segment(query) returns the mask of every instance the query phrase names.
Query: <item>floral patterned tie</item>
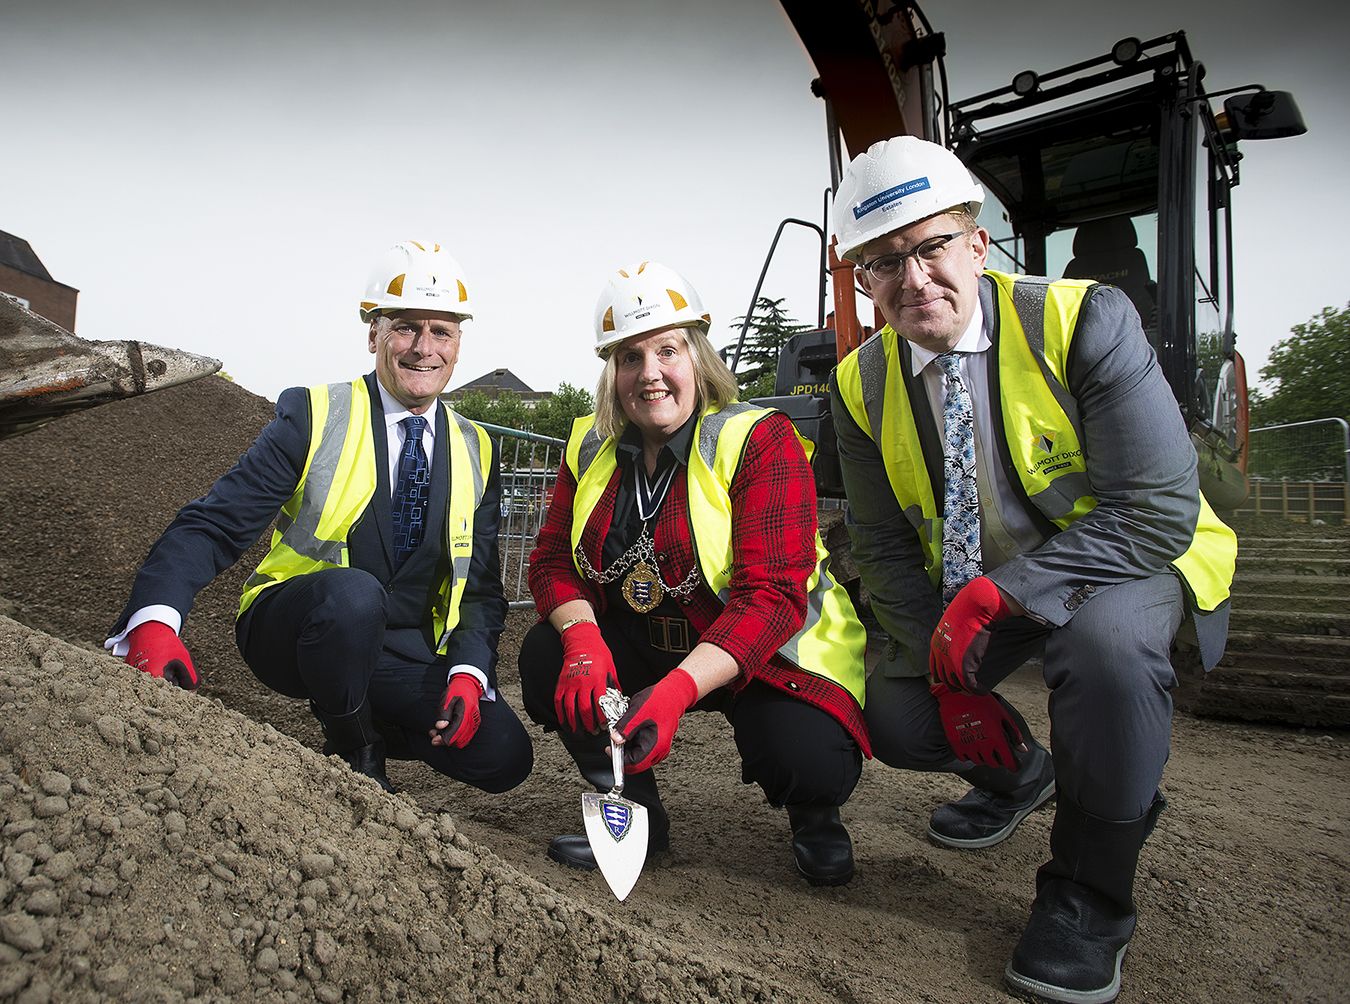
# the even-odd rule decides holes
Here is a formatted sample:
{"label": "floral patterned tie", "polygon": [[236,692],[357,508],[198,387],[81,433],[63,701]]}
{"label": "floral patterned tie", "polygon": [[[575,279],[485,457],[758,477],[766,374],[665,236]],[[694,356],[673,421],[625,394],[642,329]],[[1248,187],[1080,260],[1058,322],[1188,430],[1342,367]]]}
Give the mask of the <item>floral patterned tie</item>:
{"label": "floral patterned tie", "polygon": [[960,375],[960,355],[950,352],[935,357],[946,378],[946,397],[944,407],[944,480],[942,560],[943,604],[948,604],[962,587],[982,573],[982,561],[973,428],[973,410],[969,393]]}
{"label": "floral patterned tie", "polygon": [[430,491],[429,465],[422,443],[422,435],[427,423],[426,417],[410,416],[400,421],[405,431],[405,440],[399,457],[397,481],[391,500],[391,508],[394,536],[395,566],[401,566],[408,556],[421,544],[425,529],[425,517]]}

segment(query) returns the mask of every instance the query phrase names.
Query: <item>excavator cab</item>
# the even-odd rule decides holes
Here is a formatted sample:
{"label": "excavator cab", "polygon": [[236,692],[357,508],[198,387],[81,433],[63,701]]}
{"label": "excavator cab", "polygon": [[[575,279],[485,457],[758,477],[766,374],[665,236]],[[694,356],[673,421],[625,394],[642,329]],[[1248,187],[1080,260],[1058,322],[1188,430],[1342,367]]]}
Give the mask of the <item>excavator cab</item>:
{"label": "excavator cab", "polygon": [[1291,96],[1250,85],[1217,113],[1203,85],[1204,67],[1192,58],[1184,31],[1146,41],[1123,39],[1106,55],[1043,75],[1028,70],[1016,75],[1010,86],[951,104],[946,118],[950,145],[990,194],[980,221],[992,231],[998,253],[990,265],[1018,272],[1093,279],[1121,287],[1135,306],[1185,418],[1201,458],[1202,487],[1219,508],[1235,508],[1246,495],[1246,384],[1233,323],[1231,193],[1239,180],[1237,140],[1297,135],[1303,128]]}

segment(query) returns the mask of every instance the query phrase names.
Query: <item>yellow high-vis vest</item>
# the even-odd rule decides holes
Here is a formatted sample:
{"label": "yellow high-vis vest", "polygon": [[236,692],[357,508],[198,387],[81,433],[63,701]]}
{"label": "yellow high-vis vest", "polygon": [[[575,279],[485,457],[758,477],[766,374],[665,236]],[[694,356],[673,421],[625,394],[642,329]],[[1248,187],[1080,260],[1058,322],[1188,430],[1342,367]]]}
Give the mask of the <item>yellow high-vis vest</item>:
{"label": "yellow high-vis vest", "polygon": [[[1061,530],[1094,509],[1099,503],[1090,490],[1077,405],[1068,389],[1067,363],[1079,311],[1092,280],[1049,280],[987,271],[998,296],[999,333],[997,343],[1001,418],[1013,465],[1031,502]],[[918,533],[930,578],[936,587],[941,574],[942,511],[928,475],[913,411],[900,370],[899,335],[888,325],[838,364],[836,385],[855,422],[878,446],[890,485],[904,513]],[[1217,517],[1202,493],[1196,530],[1186,551],[1171,563],[1184,580],[1199,611],[1213,611],[1227,600],[1234,573],[1237,545],[1235,533]]]}
{"label": "yellow high-vis vest", "polygon": [[[347,534],[370,503],[378,484],[369,392],[364,379],[308,388],[312,422],[308,455],[298,485],[278,516],[269,551],[245,584],[237,615],[242,616],[263,590],[295,577],[324,569],[349,566]],[[474,513],[483,498],[493,451],[486,431],[450,409],[447,441],[438,461],[448,464],[450,492],[445,534],[449,568],[433,603],[433,629],[441,655],[446,651],[450,633],[458,623],[460,603],[467,580],[473,546]]]}
{"label": "yellow high-vis vest", "polygon": [[[694,549],[703,579],[724,604],[729,601],[735,532],[729,489],[753,427],[772,411],[735,402],[717,411],[705,410],[696,424],[687,468],[689,512]],[[845,589],[829,574],[829,555],[817,532],[815,536],[817,563],[806,584],[807,610],[803,626],[777,651],[801,670],[828,680],[847,690],[862,708],[865,694],[864,652],[867,637]],[[567,463],[578,480],[573,506],[571,537],[574,565],[586,522],[608,485],[617,464],[614,437],[602,440],[593,430],[595,415],[575,419],[566,449]],[[808,457],[811,447],[803,440]]]}

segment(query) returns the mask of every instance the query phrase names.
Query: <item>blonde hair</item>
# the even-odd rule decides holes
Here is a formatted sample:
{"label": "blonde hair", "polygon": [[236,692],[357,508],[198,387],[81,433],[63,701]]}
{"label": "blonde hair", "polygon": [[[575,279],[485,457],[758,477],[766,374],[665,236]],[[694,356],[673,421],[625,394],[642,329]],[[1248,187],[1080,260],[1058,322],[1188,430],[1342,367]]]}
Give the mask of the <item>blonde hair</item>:
{"label": "blonde hair", "polygon": [[[711,345],[701,324],[679,327],[690,352],[696,386],[695,415],[710,407],[720,409],[737,400],[738,388],[734,377],[721,357]],[[595,398],[595,431],[602,439],[621,435],[629,422],[616,392],[617,370],[617,352],[622,342],[611,348],[605,359],[605,365],[597,384]]]}

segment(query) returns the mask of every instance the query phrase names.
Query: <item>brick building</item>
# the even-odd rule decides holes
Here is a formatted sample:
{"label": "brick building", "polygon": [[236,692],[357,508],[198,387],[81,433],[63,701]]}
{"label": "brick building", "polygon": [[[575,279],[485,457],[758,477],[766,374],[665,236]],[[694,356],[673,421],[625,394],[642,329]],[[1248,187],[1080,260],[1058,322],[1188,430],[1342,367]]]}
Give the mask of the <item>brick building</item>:
{"label": "brick building", "polygon": [[26,240],[0,230],[0,291],[16,297],[29,309],[68,330],[74,333],[78,290],[54,280]]}

